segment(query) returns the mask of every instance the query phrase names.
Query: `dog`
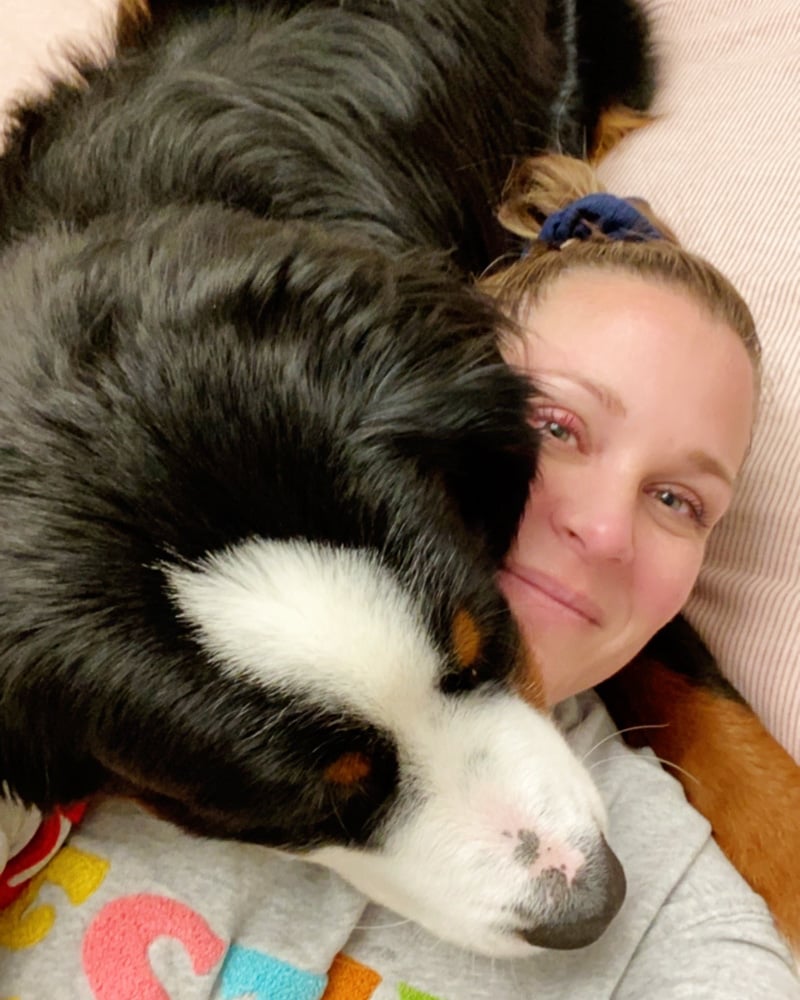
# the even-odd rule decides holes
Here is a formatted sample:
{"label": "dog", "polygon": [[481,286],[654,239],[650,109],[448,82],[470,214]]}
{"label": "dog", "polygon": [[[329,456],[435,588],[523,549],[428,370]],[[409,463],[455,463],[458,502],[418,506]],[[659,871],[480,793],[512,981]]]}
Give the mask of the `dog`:
{"label": "dog", "polygon": [[[126,25],[131,44],[106,68],[82,67],[84,84],[57,85],[47,99],[21,107],[0,165],[0,519],[0,777],[17,798],[45,810],[102,792],[128,795],[191,832],[276,846],[327,865],[374,898],[460,945],[497,956],[583,946],[599,937],[622,903],[625,876],[604,838],[605,815],[595,788],[542,708],[532,665],[494,580],[496,563],[512,540],[535,468],[537,441],[527,422],[529,383],[503,365],[496,345],[503,318],[466,281],[504,250],[493,212],[512,159],[555,145],[577,153],[591,142],[604,108],[646,104],[652,84],[646,25],[633,0],[580,0],[579,9],[535,0],[422,0],[154,5],[150,22]],[[548,863],[531,875],[531,843]],[[524,675],[527,704],[513,690]]]}
{"label": "dog", "polygon": [[[757,892],[766,897],[780,930],[800,955],[800,867],[796,860],[796,832],[800,823],[800,770],[720,671],[704,643],[681,615],[666,626],[633,663],[599,688],[607,706],[632,746],[650,745],[668,765],[673,765],[689,801],[708,818],[720,846]],[[490,91],[481,90],[470,113],[483,106],[482,133],[482,161],[469,160],[458,199],[469,211],[443,213],[434,231],[424,226],[414,236],[402,229],[407,217],[394,216],[390,229],[368,235],[371,245],[402,231],[407,245],[447,248],[461,271],[475,273],[506,248],[486,207],[491,204],[504,169],[497,171],[497,151],[531,151],[534,120],[545,145],[599,158],[627,132],[644,124],[653,88],[653,64],[642,14],[634,4],[585,3],[548,6],[543,26],[522,38],[554,41],[563,54],[554,78],[559,82],[555,101],[536,96],[547,92],[541,77],[532,85],[535,113],[528,97],[521,110],[513,81],[487,105],[480,105]],[[505,507],[499,493],[482,501],[479,524],[492,554],[504,552],[514,514]],[[179,17],[207,15],[215,4],[178,2],[152,4],[146,30],[164,31]],[[121,23],[121,32],[137,45],[140,12],[135,3]],[[509,38],[497,45],[494,20],[477,39],[481,47],[488,37],[503,54],[515,51]],[[535,667],[521,654],[523,688],[536,690]],[[476,483],[451,486],[450,490],[463,506],[465,495],[477,495]],[[457,648],[463,648],[463,619],[456,611],[451,634]],[[465,108],[461,106],[449,128],[464,141]],[[453,8],[452,28],[471,18],[469,12]],[[308,5],[286,0],[279,8],[285,15]],[[350,877],[369,891],[378,875]],[[440,128],[423,152],[440,149]],[[443,172],[451,170],[459,157],[448,152]],[[467,81],[447,74],[460,95]],[[422,184],[429,196],[434,187],[429,173]],[[543,67],[541,49],[537,49],[531,64]],[[500,132],[510,125],[522,125],[523,133]],[[403,909],[395,893],[390,895],[395,909]],[[481,203],[473,202],[477,190],[483,191]],[[468,68],[468,79],[474,84],[474,67]],[[453,192],[437,189],[442,199]],[[448,231],[448,218],[459,221]],[[373,220],[385,211],[371,210]]]}

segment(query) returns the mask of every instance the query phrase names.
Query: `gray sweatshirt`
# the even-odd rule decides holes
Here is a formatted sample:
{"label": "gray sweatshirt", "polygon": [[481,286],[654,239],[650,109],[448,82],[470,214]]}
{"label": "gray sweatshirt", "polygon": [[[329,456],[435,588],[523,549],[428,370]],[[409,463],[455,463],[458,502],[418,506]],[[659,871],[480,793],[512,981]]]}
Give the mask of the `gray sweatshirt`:
{"label": "gray sweatshirt", "polygon": [[[800,983],[762,900],[753,894],[715,846],[707,822],[687,805],[680,787],[647,752],[632,752],[613,736],[588,757],[611,818],[608,840],[625,867],[629,890],[622,910],[599,941],[576,952],[539,952],[524,960],[490,960],[437,940],[414,924],[372,904],[327,870],[263,848],[191,837],[120,799],[97,805],[18,901],[0,912],[0,998],[20,1000],[324,1000],[730,1000],[800,1000]],[[595,695],[584,695],[562,706],[560,719],[576,752],[583,756],[614,730],[611,721]]]}

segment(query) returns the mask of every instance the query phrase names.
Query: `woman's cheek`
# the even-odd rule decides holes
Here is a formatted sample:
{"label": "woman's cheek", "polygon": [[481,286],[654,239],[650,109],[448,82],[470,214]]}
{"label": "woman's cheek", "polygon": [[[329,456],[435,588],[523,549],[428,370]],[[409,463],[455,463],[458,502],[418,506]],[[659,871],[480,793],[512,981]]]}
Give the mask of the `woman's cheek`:
{"label": "woman's cheek", "polygon": [[678,613],[686,602],[697,579],[702,564],[703,546],[689,542],[685,546],[671,539],[671,544],[666,546],[661,558],[651,569],[645,580],[640,580],[638,590],[645,599],[648,606],[647,614],[651,621],[649,628],[652,635]]}

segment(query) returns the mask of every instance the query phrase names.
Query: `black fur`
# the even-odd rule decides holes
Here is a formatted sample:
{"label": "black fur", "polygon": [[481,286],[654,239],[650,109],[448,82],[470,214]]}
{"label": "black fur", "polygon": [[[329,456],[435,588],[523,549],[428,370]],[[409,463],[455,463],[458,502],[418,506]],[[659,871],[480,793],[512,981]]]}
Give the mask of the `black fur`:
{"label": "black fur", "polygon": [[682,615],[677,615],[660,630],[642,651],[642,659],[651,659],[686,678],[689,682],[718,696],[742,704],[746,703],[744,698],[722,674],[713,656],[696,631]]}
{"label": "black fur", "polygon": [[[514,664],[513,637],[489,583],[490,563],[470,535],[490,508],[512,529],[532,462],[532,445],[523,420],[525,389],[496,361],[493,311],[429,258],[394,259],[353,250],[306,225],[286,229],[211,205],[186,211],[162,210],[140,225],[116,221],[113,239],[48,233],[46,249],[22,244],[5,255],[6,274],[16,293],[2,314],[2,329],[19,337],[15,359],[3,377],[2,559],[3,773],[23,796],[46,806],[93,792],[105,771],[118,776],[165,812],[166,798],[206,797],[190,772],[210,756],[219,759],[219,774],[201,773],[217,796],[260,783],[252,810],[271,800],[282,829],[303,804],[292,782],[284,803],[260,754],[277,754],[277,737],[255,755],[246,733],[280,708],[255,689],[244,693],[224,684],[174,615],[158,565],[163,560],[187,562],[249,537],[304,538],[350,547],[373,547],[421,596],[443,648],[453,613],[462,603],[497,619],[496,671]],[[209,832],[263,837],[264,817],[250,817],[245,832],[241,807],[219,819],[203,806],[194,820]],[[335,750],[316,734],[320,769]],[[464,489],[463,520],[454,508]],[[321,830],[336,810],[327,803]]]}
{"label": "black fur", "polygon": [[[250,537],[301,538],[375,550],[426,610],[426,625],[446,657],[453,613],[469,606],[487,637],[471,683],[503,682],[520,654],[516,630],[493,584],[493,566],[513,537],[535,463],[535,443],[525,421],[529,386],[502,366],[494,341],[502,320],[466,281],[504,249],[492,212],[513,157],[558,144],[579,152],[603,105],[642,98],[649,73],[641,22],[625,0],[585,0],[579,12],[597,27],[577,34],[591,52],[564,50],[561,5],[534,1],[319,2],[215,7],[197,20],[161,9],[142,49],[124,52],[107,70],[85,69],[88,87],[58,86],[50,99],[20,109],[0,169],[0,776],[24,799],[45,808],[105,789],[130,791],[192,830],[291,846],[364,840],[391,798],[397,763],[383,733],[327,704],[305,713],[277,695],[224,677],[174,612],[159,567],[163,561],[185,563]],[[338,802],[320,775],[343,748],[363,747],[380,763],[359,795]],[[569,60],[580,67],[579,86],[559,96]]]}

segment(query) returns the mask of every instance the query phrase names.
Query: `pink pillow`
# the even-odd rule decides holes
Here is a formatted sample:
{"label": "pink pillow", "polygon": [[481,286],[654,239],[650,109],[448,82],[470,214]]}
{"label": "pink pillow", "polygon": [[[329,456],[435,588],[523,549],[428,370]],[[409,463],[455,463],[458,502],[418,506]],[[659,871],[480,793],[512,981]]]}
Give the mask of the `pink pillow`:
{"label": "pink pillow", "polygon": [[685,244],[713,261],[739,288],[753,309],[764,348],[764,385],[760,418],[734,507],[711,537],[706,565],[687,608],[688,615],[714,651],[724,672],[756,709],[772,732],[800,763],[800,165],[800,5],[797,0],[649,0],[662,76],[655,109],[661,119],[625,140],[602,166],[602,179],[615,194],[644,196],[674,226]]}
{"label": "pink pillow", "polygon": [[4,113],[12,101],[25,94],[46,92],[48,76],[63,75],[68,63],[64,51],[94,52],[98,58],[111,51],[114,23],[117,7],[117,0],[2,0],[2,30],[0,34],[0,131]]}

